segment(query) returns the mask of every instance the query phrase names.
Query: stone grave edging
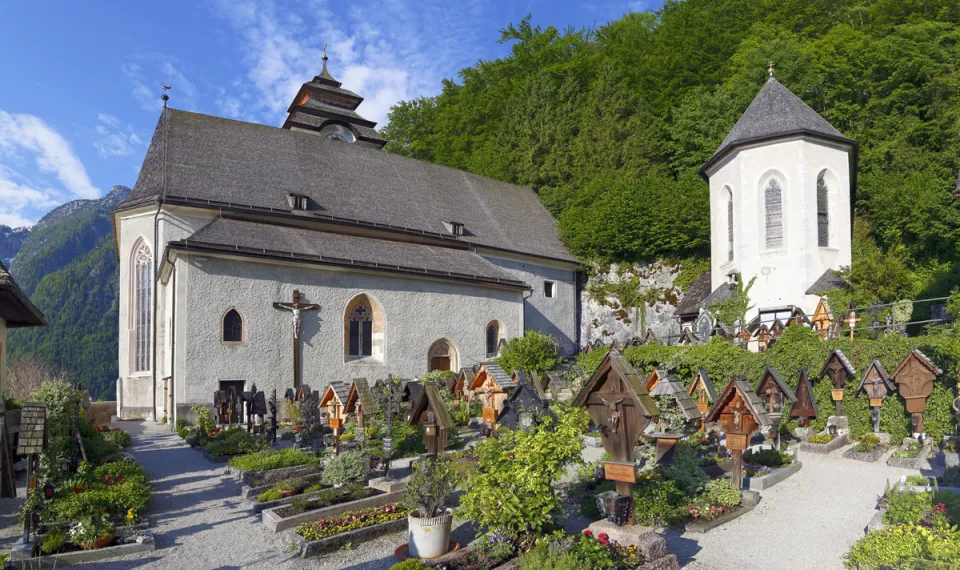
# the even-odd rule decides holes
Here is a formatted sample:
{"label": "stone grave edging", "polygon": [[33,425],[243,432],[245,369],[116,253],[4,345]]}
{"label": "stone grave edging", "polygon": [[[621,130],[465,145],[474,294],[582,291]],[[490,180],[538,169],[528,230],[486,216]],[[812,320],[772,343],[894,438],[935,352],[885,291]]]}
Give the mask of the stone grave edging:
{"label": "stone grave edging", "polygon": [[404,493],[402,490],[391,493],[387,493],[313,510],[287,517],[280,517],[276,511],[278,507],[262,510],[260,519],[266,528],[272,532],[279,532],[295,527],[304,522],[314,522],[323,518],[361,509],[381,506],[402,501]]}
{"label": "stone grave edging", "polygon": [[779,468],[766,475],[759,477],[744,477],[742,486],[746,489],[754,491],[761,491],[770,488],[783,481],[797,472],[802,468],[802,463],[795,459],[789,466]]}
{"label": "stone grave edging", "polygon": [[341,533],[318,540],[310,541],[306,540],[292,529],[288,530],[282,535],[282,539],[285,544],[294,546],[302,558],[307,558],[338,549],[348,543],[359,543],[383,535],[402,531],[407,528],[408,521],[407,517]]}

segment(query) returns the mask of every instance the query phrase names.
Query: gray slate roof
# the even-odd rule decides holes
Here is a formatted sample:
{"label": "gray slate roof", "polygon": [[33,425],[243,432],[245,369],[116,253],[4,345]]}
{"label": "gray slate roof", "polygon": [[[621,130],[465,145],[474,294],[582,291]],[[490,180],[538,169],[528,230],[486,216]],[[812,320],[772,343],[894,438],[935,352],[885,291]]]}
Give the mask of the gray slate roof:
{"label": "gray slate roof", "polygon": [[5,320],[7,328],[13,328],[37,326],[43,326],[47,324],[43,315],[23,292],[2,262],[0,262],[0,319]]}
{"label": "gray slate roof", "polygon": [[682,414],[687,421],[699,420],[702,416],[696,404],[680,382],[675,376],[671,375],[667,379],[662,379],[649,394],[652,396],[672,396],[675,400]]}
{"label": "gray slate roof", "polygon": [[690,283],[682,299],[676,308],[676,315],[697,315],[702,302],[710,295],[711,275],[708,271]]}
{"label": "gray slate roof", "polygon": [[871,369],[876,369],[877,374],[889,392],[894,392],[896,388],[895,384],[890,378],[879,359],[874,359],[868,366],[864,373],[856,391],[857,394],[864,389],[864,385],[870,374]]}
{"label": "gray slate roof", "polygon": [[482,365],[494,379],[498,386],[499,386],[506,391],[508,391],[516,387],[516,383],[513,379],[511,374],[508,374],[500,365],[495,362],[484,362]]}
{"label": "gray slate roof", "polygon": [[724,302],[734,298],[734,287],[728,283],[723,283],[714,290],[701,302],[700,306],[704,307],[708,307],[714,304]]}
{"label": "gray slate roof", "polygon": [[313,261],[326,264],[378,270],[387,270],[419,275],[431,275],[443,278],[466,279],[513,287],[526,287],[512,275],[473,252],[466,250],[356,236],[222,218],[218,218],[185,240],[170,243],[172,249],[215,251],[238,255],[263,256],[283,259]]}
{"label": "gray slate roof", "polygon": [[713,383],[709,376],[708,371],[704,368],[699,368],[698,373],[702,380],[702,382],[708,398],[711,403],[717,401],[717,394]]}
{"label": "gray slate roof", "polygon": [[849,376],[856,376],[856,371],[852,364],[842,351],[838,349],[834,349],[826,360],[820,372],[821,377],[825,375],[827,371],[827,365],[834,356],[839,359],[840,362],[845,369]]}
{"label": "gray slate roof", "polygon": [[846,281],[842,278],[838,272],[832,269],[828,269],[807,289],[806,294],[811,295],[822,295],[828,291],[835,289],[848,289],[849,287]]}
{"label": "gray slate roof", "polygon": [[[332,219],[342,223],[367,223],[447,236],[453,240],[537,256],[579,262],[561,244],[554,219],[530,189],[450,168],[352,144],[345,144],[307,133],[170,109],[163,111],[132,194],[118,208],[153,202],[160,197],[173,202],[285,214],[292,210],[287,196],[292,193],[306,196],[321,209],[317,219]],[[451,237],[443,222],[464,222],[467,236]]]}
{"label": "gray slate roof", "polygon": [[707,165],[711,164],[737,146],[788,135],[801,134],[813,135],[851,144],[856,144],[853,140],[846,137],[831,125],[815,111],[775,79],[770,77],[722,143]]}

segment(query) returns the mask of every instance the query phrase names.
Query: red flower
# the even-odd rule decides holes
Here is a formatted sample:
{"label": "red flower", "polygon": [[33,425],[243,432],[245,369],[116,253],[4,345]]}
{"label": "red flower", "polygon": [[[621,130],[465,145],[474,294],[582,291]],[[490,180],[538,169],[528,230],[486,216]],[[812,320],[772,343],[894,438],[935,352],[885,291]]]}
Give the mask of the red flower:
{"label": "red flower", "polygon": [[592,531],[588,530],[584,530],[583,533],[585,536],[592,537],[593,535]]}
{"label": "red flower", "polygon": [[601,533],[597,536],[602,540],[606,540],[610,537],[605,533]]}
{"label": "red flower", "polygon": [[608,541],[607,539],[601,538],[600,541],[601,544],[606,546],[607,544],[608,546]]}

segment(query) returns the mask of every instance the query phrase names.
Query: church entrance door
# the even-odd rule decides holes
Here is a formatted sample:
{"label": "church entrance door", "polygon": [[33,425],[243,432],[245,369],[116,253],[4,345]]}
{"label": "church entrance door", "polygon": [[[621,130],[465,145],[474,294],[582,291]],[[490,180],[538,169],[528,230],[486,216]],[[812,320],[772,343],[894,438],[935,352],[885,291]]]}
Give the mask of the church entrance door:
{"label": "church entrance door", "polygon": [[450,357],[433,357],[431,363],[431,371],[447,371],[451,370],[450,361]]}
{"label": "church entrance door", "polygon": [[449,341],[445,339],[440,339],[433,343],[428,352],[428,371],[457,371],[459,365],[458,352],[454,345]]}

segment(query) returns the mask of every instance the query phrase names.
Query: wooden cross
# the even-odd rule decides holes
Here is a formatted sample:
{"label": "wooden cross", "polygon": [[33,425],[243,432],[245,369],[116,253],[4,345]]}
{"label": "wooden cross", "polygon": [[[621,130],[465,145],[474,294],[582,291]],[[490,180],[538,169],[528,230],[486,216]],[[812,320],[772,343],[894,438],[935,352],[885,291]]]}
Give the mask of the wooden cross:
{"label": "wooden cross", "polygon": [[780,411],[779,392],[774,386],[768,385],[765,391],[766,401],[769,414],[770,413],[776,413]]}
{"label": "wooden cross", "polygon": [[293,344],[294,388],[298,389],[302,386],[301,379],[301,360],[300,335],[302,324],[302,318],[300,312],[310,310],[320,310],[320,304],[309,304],[301,303],[301,295],[299,290],[293,290],[293,303],[273,302],[274,308],[279,309],[288,310],[292,312],[293,320]]}
{"label": "wooden cross", "polygon": [[850,341],[854,340],[854,337],[856,325],[861,319],[857,315],[856,310],[851,306],[850,310],[848,314],[848,325],[850,329]]}

